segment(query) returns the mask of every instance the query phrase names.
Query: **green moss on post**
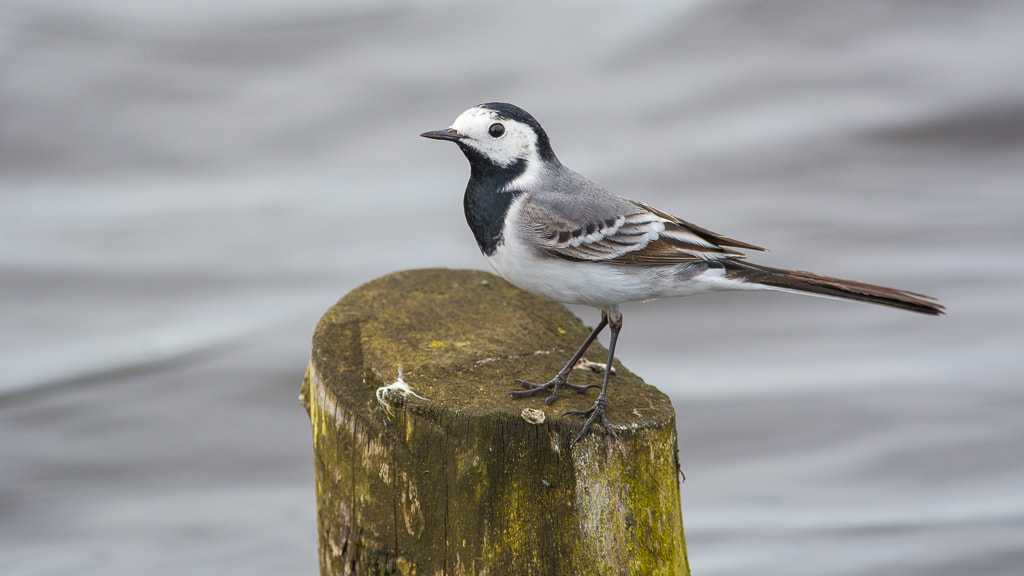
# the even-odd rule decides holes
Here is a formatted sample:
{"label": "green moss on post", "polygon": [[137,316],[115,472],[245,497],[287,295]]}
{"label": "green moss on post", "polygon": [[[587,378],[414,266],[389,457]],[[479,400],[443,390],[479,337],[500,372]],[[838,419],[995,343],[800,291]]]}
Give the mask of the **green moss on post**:
{"label": "green moss on post", "polygon": [[[310,413],[314,444],[321,575],[689,575],[681,517],[674,412],[667,397],[618,365],[610,386],[608,417],[620,435],[615,441],[598,426],[577,446],[570,448],[583,420],[560,415],[566,410],[589,408],[596,396],[565,391],[553,406],[545,406],[541,397],[519,400],[505,398],[518,377],[541,383],[556,373],[588,331],[565,307],[525,293],[493,275],[475,271],[435,269],[400,272],[375,280],[351,292],[323,316],[314,334],[312,355],[301,398]],[[599,375],[578,370],[571,376],[575,383],[601,383]],[[588,356],[602,359],[607,353],[596,343]]]}

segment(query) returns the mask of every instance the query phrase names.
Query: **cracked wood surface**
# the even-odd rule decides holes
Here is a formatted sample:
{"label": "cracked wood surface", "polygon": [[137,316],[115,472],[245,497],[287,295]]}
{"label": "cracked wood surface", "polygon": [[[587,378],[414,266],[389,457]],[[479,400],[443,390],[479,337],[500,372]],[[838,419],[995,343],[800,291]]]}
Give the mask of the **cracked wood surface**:
{"label": "cracked wood surface", "polygon": [[[667,397],[618,364],[610,385],[608,417],[620,436],[617,442],[598,428],[573,449],[569,446],[583,422],[561,414],[567,410],[589,408],[595,396],[564,391],[552,406],[544,405],[544,396],[514,401],[503,395],[516,388],[515,378],[546,382],[560,368],[589,330],[563,306],[526,294],[496,276],[476,271],[435,269],[398,272],[378,279],[352,291],[322,317],[313,338],[313,352],[301,395],[313,425],[321,574],[616,574],[688,574],[680,508],[674,412]],[[575,369],[569,379],[578,384],[601,383],[599,373]],[[604,348],[595,343],[589,354],[602,357]]]}

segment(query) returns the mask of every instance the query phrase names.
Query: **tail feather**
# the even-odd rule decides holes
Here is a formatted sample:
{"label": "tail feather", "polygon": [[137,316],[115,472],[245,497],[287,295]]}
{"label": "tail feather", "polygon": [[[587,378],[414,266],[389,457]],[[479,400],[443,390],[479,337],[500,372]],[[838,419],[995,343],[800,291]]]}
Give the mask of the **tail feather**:
{"label": "tail feather", "polygon": [[758,265],[738,260],[723,261],[727,271],[727,277],[745,282],[763,285],[782,290],[806,293],[828,297],[866,302],[884,305],[929,315],[941,315],[945,313],[945,307],[939,304],[935,298],[917,293],[854,281],[828,277],[808,272],[779,269]]}

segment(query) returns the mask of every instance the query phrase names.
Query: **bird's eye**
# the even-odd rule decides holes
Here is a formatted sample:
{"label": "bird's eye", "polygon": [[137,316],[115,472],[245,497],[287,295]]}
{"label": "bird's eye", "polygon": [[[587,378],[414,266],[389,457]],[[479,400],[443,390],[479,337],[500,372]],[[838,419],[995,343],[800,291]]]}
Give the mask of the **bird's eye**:
{"label": "bird's eye", "polygon": [[505,132],[505,128],[503,124],[499,123],[495,123],[489,126],[488,133],[493,138],[498,138],[502,136]]}

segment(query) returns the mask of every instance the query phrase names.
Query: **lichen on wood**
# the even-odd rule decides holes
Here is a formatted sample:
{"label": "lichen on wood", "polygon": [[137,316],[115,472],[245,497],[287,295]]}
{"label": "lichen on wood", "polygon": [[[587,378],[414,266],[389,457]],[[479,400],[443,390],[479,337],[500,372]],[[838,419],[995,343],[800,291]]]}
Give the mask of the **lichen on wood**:
{"label": "lichen on wood", "polygon": [[[553,406],[544,405],[543,396],[521,400],[505,398],[517,378],[547,382],[587,334],[587,329],[565,307],[527,294],[492,275],[476,271],[433,269],[397,272],[353,290],[321,318],[313,339],[313,351],[301,394],[313,427],[321,574],[428,575],[607,574],[688,575],[680,505],[674,412],[667,397],[618,364],[610,386],[608,416],[620,436],[617,441],[598,427],[575,446],[571,445],[583,422],[562,412],[590,407],[595,397],[564,390]],[[599,383],[601,375],[578,369],[570,377],[576,384]],[[590,355],[603,358],[605,353],[596,342]]]}

